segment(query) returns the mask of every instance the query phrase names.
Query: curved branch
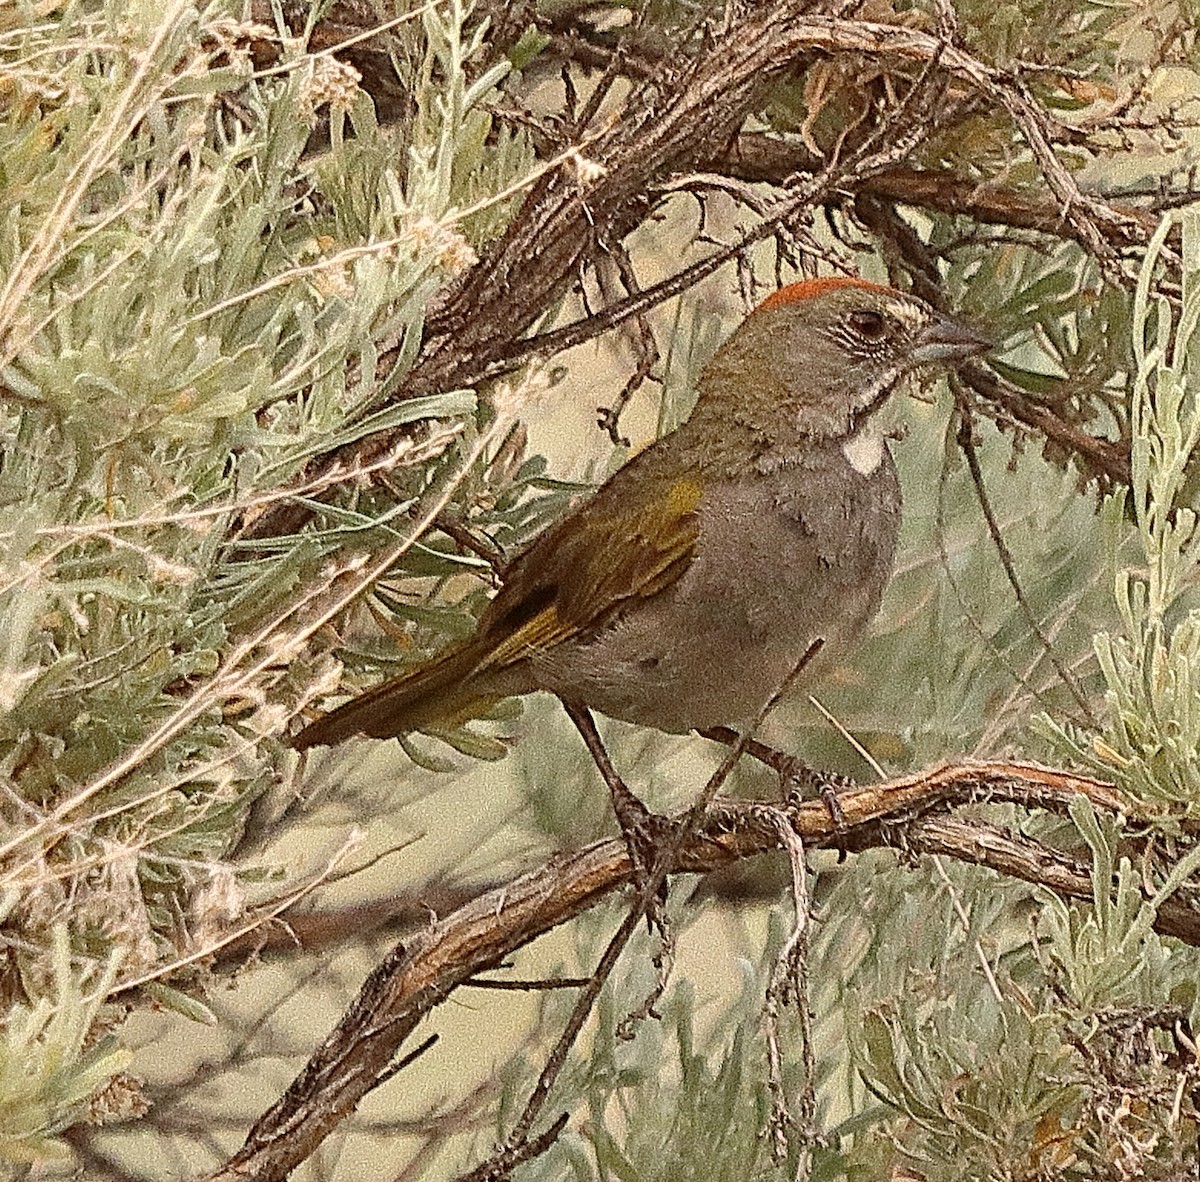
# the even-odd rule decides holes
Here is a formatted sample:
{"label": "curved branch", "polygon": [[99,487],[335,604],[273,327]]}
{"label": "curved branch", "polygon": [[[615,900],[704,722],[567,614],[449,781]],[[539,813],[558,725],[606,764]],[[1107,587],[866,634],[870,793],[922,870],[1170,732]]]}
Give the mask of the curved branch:
{"label": "curved branch", "polygon": [[1130,450],[1128,442],[1095,436],[1065,420],[1049,408],[1039,403],[987,367],[967,362],[960,371],[965,381],[978,396],[1008,412],[1015,420],[1037,431],[1050,441],[1062,447],[1078,458],[1082,469],[1087,476],[1100,476],[1115,484],[1129,485],[1131,481]]}
{"label": "curved branch", "polygon": [[[1085,245],[1055,198],[1033,190],[959,176],[948,169],[923,169],[904,165],[882,171],[859,185],[856,192],[883,200],[948,214],[967,216],[979,222],[1041,232],[1054,237],[1070,236]],[[800,144],[766,132],[745,132],[717,157],[702,163],[701,168],[747,182],[784,186],[798,174],[818,172],[825,162],[818,154]],[[1114,248],[1144,245],[1159,223],[1156,213],[1133,205],[1110,202],[1109,206],[1119,217],[1107,227],[1109,244]],[[1100,200],[1090,194],[1088,200]]]}
{"label": "curved branch", "polygon": [[[612,838],[552,859],[543,866],[474,899],[397,945],[369,976],[358,997],[281,1098],[254,1125],[243,1148],[205,1182],[227,1182],[252,1177],[266,1182],[287,1177],[385,1076],[398,1049],[422,1019],[458,987],[549,930],[598,905],[631,880],[631,867],[625,843]],[[801,803],[781,811],[806,845],[855,850],[900,842],[923,852],[941,852],[1074,897],[1091,897],[1089,869],[1072,857],[988,826],[943,815],[954,806],[971,802],[1012,802],[1061,812],[1081,792],[1101,809],[1124,814],[1129,806],[1108,784],[1067,772],[1008,762],[947,764],[839,796],[845,821],[837,825],[821,801]],[[779,847],[779,807],[739,801],[717,801],[702,827],[678,852],[672,871],[702,874]],[[1175,897],[1158,909],[1157,929],[1200,945],[1200,914]]]}

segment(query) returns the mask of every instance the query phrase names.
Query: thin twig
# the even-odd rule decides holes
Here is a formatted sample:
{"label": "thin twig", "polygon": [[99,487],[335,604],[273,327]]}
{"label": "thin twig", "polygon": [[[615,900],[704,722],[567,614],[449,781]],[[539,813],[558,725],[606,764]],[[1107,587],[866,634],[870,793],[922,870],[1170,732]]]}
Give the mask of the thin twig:
{"label": "thin twig", "polygon": [[[780,950],[772,970],[763,1006],[763,1025],[768,1051],[768,1083],[772,1094],[771,1135],[776,1161],[786,1160],[790,1143],[789,1130],[794,1128],[798,1135],[795,1180],[805,1182],[811,1175],[813,1149],[823,1142],[816,1121],[816,1071],[811,1012],[808,997],[808,929],[811,907],[803,842],[782,811],[771,809],[769,815],[776,828],[790,865],[795,918],[792,930]],[[800,1027],[802,1076],[798,1115],[793,1116],[787,1098],[779,1036],[779,1013],[790,1003],[796,1007]]]}
{"label": "thin twig", "polygon": [[483,978],[472,978],[463,982],[464,987],[503,991],[545,991],[587,987],[591,981],[591,977],[555,977],[532,980],[502,980]]}
{"label": "thin twig", "polygon": [[455,1182],[495,1182],[510,1175],[512,1170],[522,1163],[533,1159],[546,1151],[560,1135],[567,1123],[568,1115],[563,1112],[543,1133],[523,1141],[517,1146],[505,1150],[467,1173],[459,1175]]}
{"label": "thin twig", "polygon": [[577,1000],[565,1026],[533,1089],[522,1113],[516,1122],[497,1158],[519,1152],[566,1062],[569,1052],[594,1006],[603,987],[643,916],[644,908],[636,903],[627,912],[621,924],[611,938],[586,987]]}
{"label": "thin twig", "polygon": [[402,1057],[378,1075],[371,1088],[377,1088],[387,1082],[430,1050],[439,1040],[439,1035],[435,1033],[430,1035],[412,1051]]}
{"label": "thin twig", "polygon": [[1025,594],[1010,551],[1001,531],[988,495],[974,442],[973,425],[969,404],[960,386],[952,376],[951,380],[959,410],[960,420],[956,441],[966,460],[974,488],[994,546],[1026,621],[1058,675],[1080,708],[1088,724],[1095,729],[1098,725],[1096,717],[1076,678],[1062,662]]}
{"label": "thin twig", "polygon": [[[935,855],[930,859],[936,871],[946,888],[953,908],[966,936],[971,938],[971,925],[969,917],[956,888],[945,868],[940,855]],[[974,939],[973,947],[993,995],[1003,1014],[1005,999],[993,970],[985,954],[980,940]]]}

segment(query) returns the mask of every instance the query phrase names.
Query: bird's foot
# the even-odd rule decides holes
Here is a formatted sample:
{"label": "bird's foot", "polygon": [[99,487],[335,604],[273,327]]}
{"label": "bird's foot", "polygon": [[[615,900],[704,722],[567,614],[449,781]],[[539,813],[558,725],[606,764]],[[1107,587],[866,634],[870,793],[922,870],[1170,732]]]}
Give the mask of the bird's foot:
{"label": "bird's foot", "polygon": [[[838,797],[839,793],[856,788],[856,783],[848,777],[813,769],[799,758],[751,738],[743,744],[744,753],[774,770],[779,778],[781,795],[786,803],[793,804],[807,798],[818,797],[823,801],[834,825],[839,828],[845,825],[846,819]],[[697,731],[701,736],[730,746],[742,741],[736,730],[721,726]]]}
{"label": "bird's foot", "polygon": [[619,780],[610,786],[614,814],[621,829],[630,858],[633,884],[637,892],[645,898],[647,919],[651,927],[662,927],[662,912],[667,896],[666,877],[651,891],[651,884],[658,870],[665,846],[674,829],[674,823],[667,817],[651,812],[631,790]]}
{"label": "bird's foot", "polygon": [[664,909],[667,893],[665,872],[657,886],[651,884],[658,877],[666,839],[675,825],[668,818],[651,813],[624,782],[610,760],[588,707],[566,699],[561,699],[566,712],[579,731],[610,792],[614,813],[622,832],[630,858],[634,885],[643,903],[649,926],[659,930],[665,941],[668,937]]}
{"label": "bird's foot", "polygon": [[785,757],[789,762],[778,767],[781,794],[788,805],[793,805],[810,798],[819,797],[824,804],[834,826],[839,829],[845,826],[846,818],[839,799],[839,794],[857,788],[856,782],[847,776],[813,769],[795,757]]}

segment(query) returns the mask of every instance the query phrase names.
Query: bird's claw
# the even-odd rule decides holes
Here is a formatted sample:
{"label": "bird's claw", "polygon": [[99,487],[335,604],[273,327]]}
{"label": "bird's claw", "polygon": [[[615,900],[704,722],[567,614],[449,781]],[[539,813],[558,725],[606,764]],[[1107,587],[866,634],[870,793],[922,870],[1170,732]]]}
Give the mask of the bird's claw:
{"label": "bird's claw", "polygon": [[632,793],[613,797],[614,809],[630,859],[633,885],[638,894],[646,899],[647,920],[651,928],[662,925],[662,912],[667,896],[667,884],[665,876],[652,893],[649,888],[658,869],[665,845],[674,831],[676,823],[667,817],[652,812]]}
{"label": "bird's claw", "polygon": [[846,818],[838,794],[858,787],[851,778],[839,774],[816,770],[798,760],[791,760],[789,765],[780,769],[780,786],[785,803],[794,806],[809,798],[818,797],[823,803],[835,828],[843,828],[846,824]]}

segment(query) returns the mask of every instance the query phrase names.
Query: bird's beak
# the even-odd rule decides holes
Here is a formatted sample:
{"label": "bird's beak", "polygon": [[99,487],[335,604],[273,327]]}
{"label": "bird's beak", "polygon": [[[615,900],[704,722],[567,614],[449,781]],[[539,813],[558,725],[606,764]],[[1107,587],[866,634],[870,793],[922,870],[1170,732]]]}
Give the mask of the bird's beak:
{"label": "bird's beak", "polygon": [[918,335],[910,355],[915,365],[922,365],[934,362],[957,361],[986,352],[993,344],[976,329],[954,318],[938,313]]}

